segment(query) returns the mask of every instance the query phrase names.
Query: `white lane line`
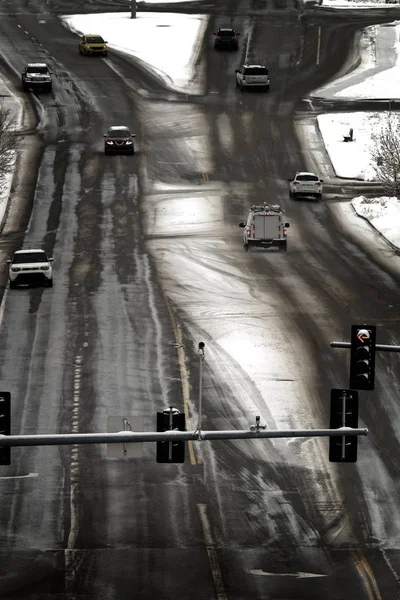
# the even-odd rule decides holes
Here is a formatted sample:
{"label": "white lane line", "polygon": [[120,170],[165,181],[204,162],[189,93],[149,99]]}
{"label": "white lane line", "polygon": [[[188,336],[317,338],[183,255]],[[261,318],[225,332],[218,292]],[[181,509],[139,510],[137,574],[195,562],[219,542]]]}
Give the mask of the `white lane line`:
{"label": "white lane line", "polygon": [[319,65],[320,59],[320,55],[321,37],[321,28],[319,25],[318,29],[318,33],[317,50],[316,65]]}
{"label": "white lane line", "polygon": [[197,506],[200,518],[208,556],[212,574],[217,594],[217,600],[228,600],[224,588],[222,574],[218,562],[217,554],[210,524],[207,513],[207,504],[197,504]]}
{"label": "white lane line", "polygon": [[0,477],[0,480],[16,479],[20,479],[33,478],[38,477],[39,473],[31,473],[24,475],[12,476],[8,476]]}

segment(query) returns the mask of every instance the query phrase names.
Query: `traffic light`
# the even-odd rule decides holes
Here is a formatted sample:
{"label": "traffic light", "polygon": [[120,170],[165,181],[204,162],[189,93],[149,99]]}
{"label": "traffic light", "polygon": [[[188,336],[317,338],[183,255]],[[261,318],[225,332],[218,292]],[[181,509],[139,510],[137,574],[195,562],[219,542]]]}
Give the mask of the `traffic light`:
{"label": "traffic light", "polygon": [[[344,427],[358,428],[358,392],[353,390],[331,389],[331,396],[330,419],[330,428],[333,429]],[[358,436],[336,436],[329,438],[329,458],[330,462],[357,462],[357,454]]]}
{"label": "traffic light", "polygon": [[[161,441],[156,443],[156,459],[158,463],[184,463],[185,459],[185,441]],[[157,432],[162,432],[174,430],[182,431],[186,431],[185,415],[175,408],[171,407],[161,412],[157,412]]]}
{"label": "traffic light", "polygon": [[351,329],[351,346],[350,369],[350,381],[349,386],[351,389],[364,390],[374,390],[375,361],[376,339],[376,326],[365,326],[353,325]]}
{"label": "traffic light", "polygon": [[[11,431],[11,394],[8,392],[0,392],[0,435],[10,435]],[[0,465],[11,465],[11,448],[8,446],[0,446]]]}

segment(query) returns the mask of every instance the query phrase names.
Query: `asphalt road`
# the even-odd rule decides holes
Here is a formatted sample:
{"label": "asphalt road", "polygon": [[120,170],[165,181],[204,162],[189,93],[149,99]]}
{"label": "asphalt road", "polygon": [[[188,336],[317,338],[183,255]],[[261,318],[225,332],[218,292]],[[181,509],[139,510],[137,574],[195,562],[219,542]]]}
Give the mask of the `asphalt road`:
{"label": "asphalt road", "polygon": [[[211,19],[197,65],[205,74],[205,95],[191,98],[165,90],[159,80],[122,56],[110,54],[109,60],[84,60],[77,53],[77,38],[60,25],[54,12],[67,10],[62,2],[32,2],[2,3],[0,49],[5,73],[18,89],[18,74],[28,60],[46,60],[56,74],[53,94],[32,101],[22,145],[21,164],[8,219],[0,239],[1,262],[21,244],[40,245],[55,257],[55,288],[6,291],[1,322],[0,374],[3,388],[13,392],[13,432],[29,433],[105,431],[108,416],[142,417],[146,431],[155,427],[155,412],[171,404],[188,407],[195,423],[198,367],[194,341],[202,334],[207,343],[204,389],[204,425],[209,429],[246,427],[255,414],[246,402],[252,400],[270,428],[281,423],[269,397],[264,398],[240,363],[235,363],[218,340],[217,328],[248,326],[256,315],[263,331],[274,327],[269,318],[272,307],[291,366],[302,377],[290,382],[290,373],[265,384],[279,395],[291,425],[327,418],[330,387],[346,387],[347,363],[345,353],[329,349],[329,341],[345,336],[354,321],[379,323],[379,341],[397,344],[399,333],[396,305],[399,277],[394,254],[357,241],[336,219],[335,205],[366,188],[356,182],[337,182],[322,147],[304,147],[302,124],[312,108],[301,99],[353,60],[353,42],[361,26],[385,20],[384,10],[361,18],[352,13],[310,12],[301,21],[292,5],[266,5],[232,2]],[[104,447],[12,449],[12,466],[2,468],[0,483],[0,595],[3,600],[170,598],[317,600],[398,598],[399,565],[397,427],[396,401],[399,371],[395,357],[386,354],[377,360],[377,392],[364,395],[360,419],[371,429],[369,439],[360,443],[359,466],[329,466],[326,444],[218,443],[191,447],[184,466],[156,465],[153,445],[145,446],[143,459],[128,462],[107,460]],[[289,254],[243,253],[237,227],[250,202],[279,197],[291,222]],[[162,211],[180,190],[181,197],[222,198],[222,219],[187,233],[191,217],[183,226],[162,230]],[[288,201],[286,182],[296,169],[318,168],[326,178],[326,200],[319,204]],[[270,95],[236,92],[233,73],[248,48],[248,57],[268,61],[271,78]],[[108,125],[121,122],[137,133],[137,154],[133,157],[104,157],[101,135]],[[239,54],[214,53],[211,33],[222,23],[233,23],[243,33]],[[179,350],[184,351],[191,392],[181,397]],[[289,409],[293,398],[304,399],[304,413]],[[5,265],[0,275],[3,292],[7,281]],[[226,284],[226,296],[218,291],[219,280]],[[36,134],[34,108],[41,121]],[[238,313],[230,314],[226,307],[238,305]],[[325,107],[316,103],[314,114]]]}

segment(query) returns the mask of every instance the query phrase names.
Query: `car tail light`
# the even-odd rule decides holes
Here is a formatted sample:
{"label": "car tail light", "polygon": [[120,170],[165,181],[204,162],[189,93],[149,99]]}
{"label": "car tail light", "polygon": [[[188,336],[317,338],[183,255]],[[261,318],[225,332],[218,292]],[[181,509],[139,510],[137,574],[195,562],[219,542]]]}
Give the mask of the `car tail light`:
{"label": "car tail light", "polygon": [[321,186],[321,182],[317,182],[316,184],[317,186]]}
{"label": "car tail light", "polygon": [[251,234],[251,230],[249,228],[246,233],[246,234],[249,238]]}
{"label": "car tail light", "polygon": [[286,236],[287,236],[287,230],[285,227],[283,230],[283,235]]}
{"label": "car tail light", "polygon": [[297,181],[293,181],[293,185],[297,185],[300,183]]}
{"label": "car tail light", "polygon": [[220,36],[216,36],[217,41],[218,40],[221,39]]}
{"label": "car tail light", "polygon": [[233,38],[233,40],[237,40],[237,36],[235,36],[237,35],[233,36],[232,40]]}

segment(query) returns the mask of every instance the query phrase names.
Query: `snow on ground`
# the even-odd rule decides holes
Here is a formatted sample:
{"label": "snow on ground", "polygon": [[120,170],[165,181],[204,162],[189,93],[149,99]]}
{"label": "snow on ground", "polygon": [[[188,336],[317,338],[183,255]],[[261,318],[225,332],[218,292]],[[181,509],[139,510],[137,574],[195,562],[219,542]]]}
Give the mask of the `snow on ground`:
{"label": "snow on ground", "polygon": [[[335,172],[338,177],[373,181],[375,177],[375,172],[371,162],[371,152],[374,142],[374,136],[378,133],[382,123],[382,119],[384,115],[388,116],[389,113],[363,112],[346,112],[342,113],[327,113],[317,117],[318,125]],[[353,131],[353,142],[344,142],[344,136],[348,136],[351,127]]]}
{"label": "snow on ground", "polygon": [[201,49],[202,38],[208,22],[208,17],[204,15],[188,15],[168,13],[138,13],[136,19],[131,19],[130,13],[83,14],[63,17],[64,22],[70,29],[78,34],[92,32],[101,35],[108,43],[109,47],[134,56],[164,80],[168,87],[190,94],[202,93],[195,62]]}
{"label": "snow on ground", "polygon": [[362,196],[352,199],[352,205],[358,215],[368,220],[373,227],[381,233],[390,243],[396,247],[400,247],[400,203],[398,199],[394,197],[384,197],[371,199]]}

